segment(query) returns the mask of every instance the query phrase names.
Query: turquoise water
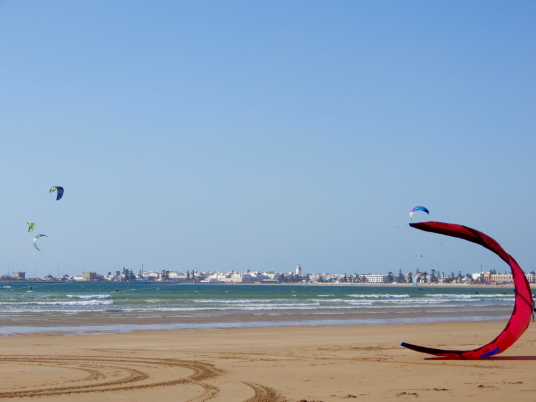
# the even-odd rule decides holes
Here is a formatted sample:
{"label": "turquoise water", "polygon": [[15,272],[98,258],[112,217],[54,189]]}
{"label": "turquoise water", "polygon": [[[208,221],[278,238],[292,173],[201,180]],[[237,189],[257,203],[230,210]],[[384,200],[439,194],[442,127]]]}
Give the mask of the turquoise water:
{"label": "turquoise water", "polygon": [[489,287],[468,288],[462,287],[426,287],[421,290],[408,286],[347,286],[259,285],[198,285],[115,283],[32,283],[33,291],[28,292],[28,284],[0,283],[0,333],[7,334],[38,331],[114,332],[140,329],[209,328],[280,325],[386,324],[391,323],[503,319],[509,316],[514,302],[513,289]]}

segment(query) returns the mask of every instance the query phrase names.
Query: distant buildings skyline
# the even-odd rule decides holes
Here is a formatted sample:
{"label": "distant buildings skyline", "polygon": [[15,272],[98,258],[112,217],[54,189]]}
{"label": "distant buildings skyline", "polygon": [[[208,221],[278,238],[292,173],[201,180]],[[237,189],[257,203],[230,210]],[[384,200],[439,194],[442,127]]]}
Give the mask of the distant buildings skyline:
{"label": "distant buildings skyline", "polygon": [[[27,278],[25,271],[13,271],[11,275],[0,276],[1,281],[53,281],[72,282],[95,281],[118,282],[162,282],[215,284],[220,283],[249,283],[272,284],[282,283],[313,284],[411,284],[416,274],[420,273],[417,283],[426,284],[465,284],[469,285],[482,284],[502,284],[513,283],[512,274],[505,273],[501,274],[493,270],[489,271],[462,275],[460,271],[457,275],[431,270],[430,273],[417,271],[404,274],[401,269],[396,275],[391,272],[387,274],[372,273],[356,274],[341,274],[323,273],[303,274],[301,265],[297,265],[294,272],[278,273],[274,271],[254,271],[246,270],[242,273],[231,270],[226,272],[216,271],[199,272],[195,269],[182,272],[172,270],[152,271],[139,271],[138,275],[134,275],[133,271],[125,268],[121,271],[109,272],[105,275],[100,274],[95,271],[88,271],[74,276],[66,275],[59,277],[48,275],[42,278]],[[536,283],[536,272],[524,273],[530,283]]]}

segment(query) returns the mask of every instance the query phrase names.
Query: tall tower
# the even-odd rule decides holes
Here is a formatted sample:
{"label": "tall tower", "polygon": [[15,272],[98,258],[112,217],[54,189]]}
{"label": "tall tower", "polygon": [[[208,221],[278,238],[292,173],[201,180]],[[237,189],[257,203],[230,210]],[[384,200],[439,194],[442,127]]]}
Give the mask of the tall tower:
{"label": "tall tower", "polygon": [[296,268],[296,275],[301,276],[302,274],[302,270],[300,265],[297,265]]}

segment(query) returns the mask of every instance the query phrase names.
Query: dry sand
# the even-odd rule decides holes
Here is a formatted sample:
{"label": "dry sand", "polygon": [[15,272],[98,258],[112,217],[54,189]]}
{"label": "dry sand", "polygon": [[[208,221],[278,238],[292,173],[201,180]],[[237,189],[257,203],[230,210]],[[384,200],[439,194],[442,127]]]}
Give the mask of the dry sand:
{"label": "dry sand", "polygon": [[108,335],[78,335],[72,336],[40,334],[0,338],[2,353],[0,360],[0,398],[16,400],[71,401],[127,401],[131,402],[234,401],[349,401],[418,400],[435,401],[469,399],[473,401],[536,400],[536,385],[532,382],[536,361],[536,332],[530,328],[516,345],[500,356],[478,361],[443,360],[411,351],[399,346],[400,341],[435,347],[471,349],[493,339],[504,326],[504,322],[481,323],[445,323],[371,326],[299,327],[277,327],[222,330],[168,331],[146,331]]}

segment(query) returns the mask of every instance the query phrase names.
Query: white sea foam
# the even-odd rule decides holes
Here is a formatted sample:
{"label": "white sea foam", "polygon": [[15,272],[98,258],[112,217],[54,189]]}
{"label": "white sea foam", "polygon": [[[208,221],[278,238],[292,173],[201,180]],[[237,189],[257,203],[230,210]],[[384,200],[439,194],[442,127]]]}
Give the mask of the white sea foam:
{"label": "white sea foam", "polygon": [[[196,303],[208,303],[219,304],[217,303],[226,304],[233,304],[256,303],[270,303],[285,302],[298,303],[293,299],[231,299],[233,300],[225,299],[193,299],[189,300],[183,300],[186,302],[190,301]],[[312,300],[310,299],[304,299],[307,300]]]}
{"label": "white sea foam", "polygon": [[349,297],[360,298],[408,298],[411,296],[407,294],[400,295],[386,294],[385,295],[379,294],[372,294],[368,295],[358,294],[351,294],[353,295],[348,295]]}
{"label": "white sea foam", "polygon": [[53,306],[85,306],[104,305],[108,305],[113,304],[113,300],[86,300],[82,301],[58,301],[52,302],[54,301],[40,302],[31,302],[27,304],[45,305],[44,306],[50,305]]}
{"label": "white sea foam", "polygon": [[467,295],[459,294],[425,294],[425,297],[432,297],[453,298],[465,299],[484,298],[491,298],[498,299],[511,298],[513,294],[471,294]]}
{"label": "white sea foam", "polygon": [[90,299],[111,299],[111,295],[107,294],[98,294],[94,295],[67,295],[67,297],[71,298]]}
{"label": "white sea foam", "polygon": [[[318,306],[241,306],[241,308],[222,307],[213,306],[215,307],[160,307],[151,309],[150,311],[167,312],[184,312],[207,311],[231,311],[235,312],[252,311],[286,311],[309,310],[319,310]],[[123,311],[130,312],[135,312],[148,311],[142,308],[124,308]],[[338,307],[332,307],[326,310],[337,309],[337,310],[344,309],[352,309],[355,307],[349,306],[340,306]]]}

